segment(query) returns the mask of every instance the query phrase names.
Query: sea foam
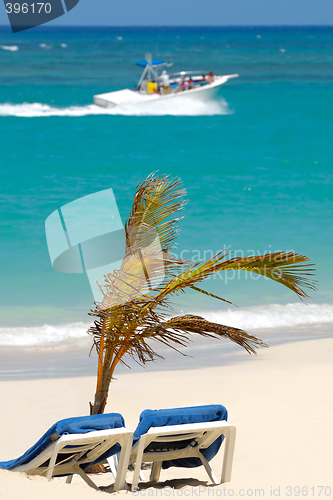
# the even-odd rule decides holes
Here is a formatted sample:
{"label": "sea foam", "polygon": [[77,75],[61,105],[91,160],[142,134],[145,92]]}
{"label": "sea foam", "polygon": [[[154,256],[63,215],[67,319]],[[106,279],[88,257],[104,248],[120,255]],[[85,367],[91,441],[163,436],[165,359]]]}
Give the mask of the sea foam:
{"label": "sea foam", "polygon": [[204,103],[199,101],[189,99],[185,100],[177,99],[176,101],[172,100],[162,101],[154,101],[147,103],[132,103],[119,105],[113,108],[104,108],[96,105],[78,106],[73,106],[62,108],[55,107],[40,103],[32,103],[12,104],[6,103],[0,104],[0,116],[12,116],[29,118],[58,116],[79,117],[90,115],[112,115],[135,116],[163,116],[167,115],[180,116],[195,116],[220,115],[231,114],[226,101],[222,99]]}
{"label": "sea foam", "polygon": [[[333,304],[308,304],[291,303],[286,305],[272,304],[245,308],[208,311],[193,310],[187,311],[204,317],[209,321],[244,329],[250,332],[260,329],[286,328],[290,327],[333,323]],[[47,347],[54,348],[89,348],[92,344],[92,339],[87,333],[90,323],[77,322],[61,325],[46,325],[34,327],[14,327],[0,328],[0,347],[28,347],[43,348]]]}
{"label": "sea foam", "polygon": [[14,327],[0,328],[0,347],[43,347],[66,348],[83,348],[92,344],[92,339],[87,333],[90,324],[81,322],[61,325],[45,325],[33,327]]}
{"label": "sea foam", "polygon": [[333,323],[333,305],[329,304],[316,304],[290,303],[285,305],[273,304],[242,308],[214,311],[206,311],[201,314],[207,319],[214,322],[249,330],[290,327]]}

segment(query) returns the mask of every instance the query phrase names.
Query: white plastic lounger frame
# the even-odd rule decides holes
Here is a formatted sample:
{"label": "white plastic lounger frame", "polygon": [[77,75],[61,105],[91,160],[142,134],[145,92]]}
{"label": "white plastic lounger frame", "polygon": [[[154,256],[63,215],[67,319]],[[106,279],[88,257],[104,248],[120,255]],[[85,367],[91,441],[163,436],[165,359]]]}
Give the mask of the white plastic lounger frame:
{"label": "white plastic lounger frame", "polygon": [[[137,490],[140,471],[143,462],[153,462],[150,477],[150,481],[154,482],[158,481],[163,461],[182,458],[199,457],[207,472],[211,481],[215,484],[219,483],[207,460],[200,450],[207,448],[222,434],[224,435],[224,454],[221,478],[221,483],[230,481],[236,433],[236,427],[225,421],[210,422],[157,427],[150,428],[148,432],[140,437],[140,439],[134,446],[130,458],[130,463],[135,464],[132,485],[132,490]],[[192,443],[181,449],[168,447],[167,443],[178,441],[193,439]],[[144,450],[153,442],[154,446],[152,451]],[[155,446],[155,443],[161,443],[161,446]]]}
{"label": "white plastic lounger frame", "polygon": [[[36,457],[26,464],[17,467],[13,470],[19,472],[24,472],[29,475],[45,475],[49,480],[54,476],[64,475],[68,476],[66,482],[70,483],[74,474],[79,474],[88,485],[96,489],[100,489],[81,468],[80,465],[92,463],[105,453],[109,449],[118,442],[121,448],[118,471],[115,478],[115,490],[125,489],[127,468],[133,440],[133,433],[122,426],[122,428],[95,431],[79,434],[72,434],[64,435],[55,441],[46,448]],[[68,457],[56,463],[57,457],[59,453],[66,453]],[[48,466],[43,465],[48,459],[49,461]],[[68,445],[71,448],[64,450]]]}

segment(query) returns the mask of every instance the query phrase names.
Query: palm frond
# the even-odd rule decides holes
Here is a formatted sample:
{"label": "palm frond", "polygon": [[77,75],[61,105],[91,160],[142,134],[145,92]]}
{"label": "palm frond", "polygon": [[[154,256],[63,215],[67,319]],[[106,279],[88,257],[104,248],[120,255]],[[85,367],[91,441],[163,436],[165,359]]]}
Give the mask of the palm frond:
{"label": "palm frond", "polygon": [[168,217],[182,210],[185,206],[187,201],[183,199],[186,194],[186,190],[182,188],[182,181],[179,179],[170,179],[169,176],[157,177],[152,174],[146,179],[137,188],[132,208],[128,219],[125,225],[125,229],[127,237],[126,251],[134,247],[143,247],[145,243],[142,239],[143,232],[138,232],[134,236],[130,237],[130,229],[134,227],[151,228],[155,229],[158,235],[162,249],[164,249],[172,243],[180,230],[177,226],[180,218],[165,221]]}
{"label": "palm frond", "polygon": [[168,282],[158,295],[157,300],[159,300],[167,295],[192,286],[218,272],[232,270],[246,271],[258,274],[274,280],[282,284],[296,293],[301,299],[310,297],[301,287],[304,287],[315,290],[315,281],[311,278],[314,274],[315,270],[311,264],[302,264],[309,260],[307,257],[293,252],[281,252],[249,257],[238,257],[225,260],[228,255],[226,252],[220,252],[205,262],[198,262],[185,271]]}
{"label": "palm frond", "polygon": [[[193,285],[188,288],[190,288],[201,293],[210,297],[215,298],[224,302],[231,304],[232,305],[236,305],[231,302],[216,295],[206,291],[196,286]],[[236,307],[238,307],[237,305]]]}
{"label": "palm frond", "polygon": [[186,203],[183,198],[187,192],[182,188],[181,179],[171,179],[167,176],[161,177],[156,177],[152,174],[142,183],[138,186],[130,216],[125,224],[126,238],[126,251],[120,269],[104,276],[104,284],[97,284],[104,296],[101,307],[110,308],[122,302],[127,302],[152,290],[157,289],[164,279],[169,279],[183,269],[191,264],[185,260],[173,258],[169,253],[170,247],[180,230],[178,224],[181,218],[166,220],[169,216],[183,209]]}
{"label": "palm frond", "polygon": [[241,346],[249,353],[256,353],[255,349],[259,347],[267,347],[267,345],[261,340],[240,329],[219,324],[208,321],[202,317],[193,315],[184,315],[175,317],[143,330],[141,334],[142,336],[164,341],[166,336],[176,333],[182,337],[186,343],[189,342],[188,335],[195,333],[205,337],[216,338],[225,337]]}

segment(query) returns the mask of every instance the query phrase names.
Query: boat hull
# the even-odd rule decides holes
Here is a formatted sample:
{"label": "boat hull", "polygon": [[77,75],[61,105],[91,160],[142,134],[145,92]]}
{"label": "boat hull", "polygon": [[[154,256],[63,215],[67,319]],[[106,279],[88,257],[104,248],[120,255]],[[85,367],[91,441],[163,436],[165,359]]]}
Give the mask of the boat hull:
{"label": "boat hull", "polygon": [[101,94],[94,96],[94,103],[99,106],[110,108],[125,104],[138,104],[178,99],[176,100],[198,100],[202,102],[208,102],[214,99],[219,90],[222,85],[232,78],[238,77],[238,75],[225,75],[223,76],[216,76],[214,82],[200,87],[196,87],[190,90],[185,90],[180,92],[176,92],[165,95],[155,94],[145,94],[128,89]]}

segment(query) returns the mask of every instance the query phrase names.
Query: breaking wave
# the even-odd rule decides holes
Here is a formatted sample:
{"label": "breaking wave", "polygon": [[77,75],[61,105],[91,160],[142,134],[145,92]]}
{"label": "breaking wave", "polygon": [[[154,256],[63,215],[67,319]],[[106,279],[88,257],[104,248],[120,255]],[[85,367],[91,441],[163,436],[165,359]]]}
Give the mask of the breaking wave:
{"label": "breaking wave", "polygon": [[249,330],[285,327],[290,327],[333,323],[333,305],[327,304],[313,304],[291,303],[285,305],[273,304],[244,308],[222,311],[205,311],[203,314],[205,318],[211,321]]}
{"label": "breaking wave", "polygon": [[134,116],[163,116],[167,115],[178,116],[192,116],[223,115],[231,113],[225,100],[222,99],[208,102],[202,102],[188,99],[183,102],[180,99],[175,102],[171,101],[143,103],[134,103],[119,105],[113,108],[104,108],[96,105],[78,106],[73,106],[62,108],[54,107],[46,104],[38,103],[32,103],[12,104],[6,103],[0,104],[0,116],[12,116],[29,118],[40,117],[66,116],[71,117],[79,117],[91,115],[111,115]]}
{"label": "breaking wave", "polygon": [[46,324],[42,326],[34,327],[14,327],[0,328],[0,347],[55,347],[65,348],[76,347],[76,348],[88,346],[92,344],[92,338],[87,334],[87,330],[90,324],[81,322],[73,323],[55,326]]}
{"label": "breaking wave", "polygon": [[[285,305],[272,304],[238,309],[233,309],[210,311],[192,311],[192,313],[204,316],[207,320],[244,329],[250,332],[257,329],[267,329],[323,324],[333,323],[333,305],[327,304],[307,304],[292,303]],[[92,344],[92,338],[86,333],[90,323],[77,322],[61,325],[46,325],[35,327],[14,327],[0,328],[0,347],[60,348],[64,349],[77,348],[89,348]]]}

